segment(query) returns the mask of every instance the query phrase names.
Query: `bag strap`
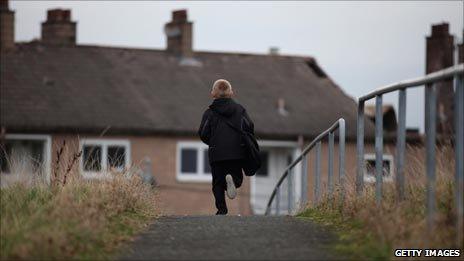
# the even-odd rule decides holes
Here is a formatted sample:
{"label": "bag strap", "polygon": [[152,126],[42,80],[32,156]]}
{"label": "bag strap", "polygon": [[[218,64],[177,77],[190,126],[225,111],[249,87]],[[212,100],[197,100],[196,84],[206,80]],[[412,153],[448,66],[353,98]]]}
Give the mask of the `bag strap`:
{"label": "bag strap", "polygon": [[237,131],[241,134],[244,134],[244,131],[240,129],[234,125],[228,120],[224,117],[215,111],[214,110],[210,110],[221,119],[227,123],[231,128]]}

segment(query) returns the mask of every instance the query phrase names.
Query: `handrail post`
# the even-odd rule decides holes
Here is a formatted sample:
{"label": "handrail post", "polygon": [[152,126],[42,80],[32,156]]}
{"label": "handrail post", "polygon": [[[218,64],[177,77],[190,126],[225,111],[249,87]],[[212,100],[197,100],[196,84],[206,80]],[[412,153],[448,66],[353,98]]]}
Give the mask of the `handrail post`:
{"label": "handrail post", "polygon": [[331,132],[329,134],[329,141],[328,160],[328,189],[329,199],[332,200],[333,192],[333,168],[334,140],[334,134],[335,133]]}
{"label": "handrail post", "polygon": [[382,198],[382,193],[383,171],[383,124],[382,101],[382,95],[376,96],[375,111],[375,156],[376,156],[375,160],[376,178],[376,199],[377,205],[380,205]]}
{"label": "handrail post", "polygon": [[364,167],[364,101],[359,101],[358,107],[357,120],[357,164],[356,187],[356,191],[358,196],[362,193],[363,189]]}
{"label": "handrail post", "polygon": [[404,200],[405,197],[404,192],[404,165],[405,151],[406,129],[405,125],[406,123],[406,90],[402,88],[399,92],[398,120],[397,139],[397,150],[396,179],[397,191],[399,201]]}
{"label": "handrail post", "polygon": [[457,232],[457,240],[458,246],[462,246],[464,242],[463,233],[464,227],[463,223],[464,215],[463,207],[464,187],[464,141],[464,88],[463,75],[454,78],[456,87],[455,92],[455,181],[456,185],[455,190],[455,197],[457,213],[457,222],[456,226]]}
{"label": "handrail post", "polygon": [[279,215],[280,213],[280,187],[279,185],[276,189],[276,195],[275,193],[276,201],[276,215]]}
{"label": "handrail post", "polygon": [[287,177],[288,191],[287,199],[288,203],[287,207],[288,209],[288,213],[290,216],[292,212],[293,196],[293,180],[292,173],[293,173],[292,169],[290,169]]}
{"label": "handrail post", "polygon": [[[302,160],[302,169],[303,173],[302,178],[302,205],[306,205],[307,201],[307,180],[309,160],[309,153],[312,148],[316,147],[315,167],[314,172],[315,172],[314,189],[314,205],[320,202],[321,194],[321,145],[324,138],[328,136],[331,140],[331,154],[331,160],[329,165],[331,166],[331,176],[333,182],[333,166],[334,144],[334,133],[338,127],[340,136],[339,145],[339,183],[344,184],[345,148],[345,122],[343,118],[340,118],[337,122],[333,123],[330,127],[321,133],[308,144],[306,148],[304,148],[300,156],[296,157],[287,167],[275,186],[269,199],[266,206],[265,215],[269,215],[272,210],[272,206],[274,199],[276,202],[276,214],[280,214],[280,187],[287,177],[288,191],[288,210],[289,214],[292,214],[295,206],[295,188],[293,180],[293,170]],[[342,193],[344,193],[342,185]]]}
{"label": "handrail post", "polygon": [[426,86],[425,92],[426,102],[425,101],[426,121],[426,156],[427,198],[427,227],[430,233],[433,228],[433,223],[435,208],[435,169],[436,165],[435,158],[436,125],[436,95],[435,84]]}
{"label": "handrail post", "polygon": [[301,206],[304,207],[306,206],[307,200],[307,193],[308,179],[307,181],[308,175],[308,154],[307,154],[303,156],[302,169],[302,173],[301,200]]}
{"label": "handrail post", "polygon": [[315,200],[316,206],[319,202],[320,198],[320,172],[321,168],[320,167],[321,147],[321,143],[319,140],[316,144],[316,148],[315,165],[315,184],[314,188]]}
{"label": "handrail post", "polygon": [[339,181],[341,192],[341,201],[339,202],[343,203],[344,202],[345,192],[345,132],[345,120],[340,118],[339,123]]}

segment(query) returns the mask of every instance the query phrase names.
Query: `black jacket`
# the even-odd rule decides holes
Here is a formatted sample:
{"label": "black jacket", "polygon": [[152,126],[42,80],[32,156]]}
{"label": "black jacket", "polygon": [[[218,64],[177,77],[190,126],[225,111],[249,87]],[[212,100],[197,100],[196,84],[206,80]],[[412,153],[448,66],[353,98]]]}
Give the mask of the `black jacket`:
{"label": "black jacket", "polygon": [[209,146],[208,154],[210,163],[225,160],[240,159],[245,157],[245,149],[244,144],[242,144],[240,133],[227,124],[225,120],[230,122],[237,127],[254,134],[254,125],[243,107],[232,99],[228,98],[219,98],[214,100],[207,110],[203,113],[202,121],[198,133],[202,141]]}

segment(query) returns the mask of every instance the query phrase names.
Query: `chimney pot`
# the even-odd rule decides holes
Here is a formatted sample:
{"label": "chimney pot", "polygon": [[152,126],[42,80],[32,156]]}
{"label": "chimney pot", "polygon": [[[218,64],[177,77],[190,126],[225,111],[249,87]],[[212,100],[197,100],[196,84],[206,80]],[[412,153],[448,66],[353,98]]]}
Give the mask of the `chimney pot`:
{"label": "chimney pot", "polygon": [[0,0],[0,9],[1,11],[8,10],[9,10],[9,0]]}
{"label": "chimney pot", "polygon": [[187,21],[187,10],[177,10],[172,12],[172,18],[173,22],[182,23],[188,22]]}
{"label": "chimney pot", "polygon": [[447,23],[442,23],[440,24],[432,25],[432,32],[431,36],[433,37],[437,37],[448,36],[449,34],[449,24]]}
{"label": "chimney pot", "polygon": [[47,13],[47,22],[70,22],[70,10],[54,9],[52,10],[48,10]]}

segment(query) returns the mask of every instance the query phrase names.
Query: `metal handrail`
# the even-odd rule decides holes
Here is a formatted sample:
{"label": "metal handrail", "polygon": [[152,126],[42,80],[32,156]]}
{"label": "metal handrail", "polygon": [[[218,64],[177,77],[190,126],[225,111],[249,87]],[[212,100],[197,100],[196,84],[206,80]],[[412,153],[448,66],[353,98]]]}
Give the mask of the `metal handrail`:
{"label": "metal handrail", "polygon": [[456,168],[455,166],[457,219],[458,243],[463,244],[463,182],[464,168],[463,157],[464,136],[463,132],[464,110],[464,88],[463,84],[464,64],[459,64],[427,75],[423,77],[402,81],[379,88],[359,98],[357,118],[357,162],[356,191],[361,194],[364,184],[364,105],[367,100],[375,98],[375,170],[376,182],[375,187],[377,204],[380,204],[382,199],[383,151],[383,132],[382,95],[399,90],[398,121],[396,151],[396,188],[399,200],[403,200],[405,196],[404,191],[405,184],[404,175],[406,135],[406,89],[426,85],[425,89],[426,141],[426,149],[427,203],[427,223],[429,230],[433,227],[433,218],[435,211],[435,174],[436,163],[435,155],[437,104],[436,83],[442,81],[454,78],[455,92],[455,156]]}
{"label": "metal handrail", "polygon": [[460,64],[438,71],[425,75],[425,76],[398,82],[381,87],[359,98],[359,103],[373,98],[377,96],[398,90],[403,89],[424,85],[438,81],[453,77],[458,74],[462,74],[464,71],[464,64]]}
{"label": "metal handrail", "polygon": [[[340,152],[339,169],[339,177],[342,181],[344,174],[344,159],[345,137],[345,121],[342,117],[340,119],[310,142],[310,143],[294,161],[287,167],[275,186],[271,195],[268,201],[265,213],[267,216],[270,212],[271,206],[275,197],[279,190],[280,186],[283,182],[291,173],[292,168],[302,161],[304,158],[310,151],[313,147],[319,144],[320,145],[321,140],[330,134],[333,140],[333,132],[339,129],[339,148]],[[305,161],[303,167],[303,177],[307,174],[306,168],[307,166],[305,157]],[[307,196],[302,194],[303,199]],[[302,186],[306,186],[308,184],[302,184]],[[290,206],[289,206],[289,212],[291,211]],[[303,203],[306,200],[302,200]]]}

